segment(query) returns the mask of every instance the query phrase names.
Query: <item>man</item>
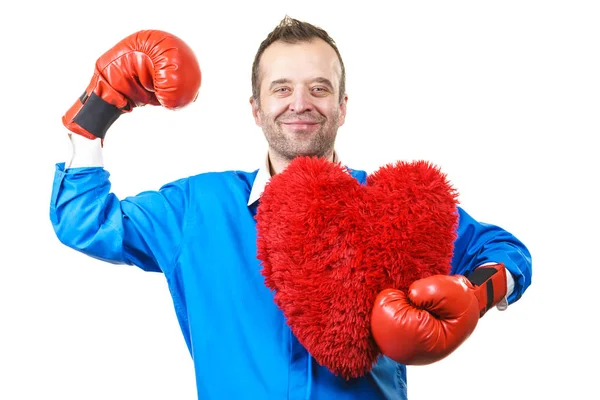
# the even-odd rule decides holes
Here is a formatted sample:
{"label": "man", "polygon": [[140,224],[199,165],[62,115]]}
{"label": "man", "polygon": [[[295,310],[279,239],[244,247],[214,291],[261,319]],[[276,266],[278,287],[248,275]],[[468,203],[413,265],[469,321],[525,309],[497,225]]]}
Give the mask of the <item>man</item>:
{"label": "man", "polygon": [[[383,296],[373,310],[373,334],[384,355],[365,376],[348,380],[332,374],[327,368],[318,364],[294,336],[264,283],[256,253],[256,215],[263,189],[272,176],[283,171],[297,156],[317,156],[338,162],[334,146],[338,128],[343,125],[346,113],[345,73],[342,59],[333,40],[321,28],[286,17],[261,44],[253,64],[251,108],[257,125],[263,129],[269,147],[265,165],[253,172],[232,171],[201,174],[170,183],[157,190],[120,200],[110,192],[109,173],[103,169],[101,151],[106,131],[119,116],[147,103],[177,109],[195,100],[201,77],[192,51],[180,40],[160,31],[142,32],[122,41],[98,60],[96,72],[85,93],[62,118],[75,147],[70,163],[57,163],[49,214],[59,240],[72,248],[107,262],[135,265],[144,270],[162,272],[167,280],[180,325],[195,365],[198,399],[406,399],[406,365],[431,363],[444,357],[467,338],[477,322],[472,319],[446,343],[429,346],[421,339],[432,335],[411,320],[398,320],[392,311],[397,307]],[[475,304],[476,319],[494,305],[503,308],[519,299],[531,282],[531,259],[527,248],[511,234],[496,226],[478,223],[460,208],[452,276],[438,275],[425,282],[433,291],[411,293],[411,301],[403,301],[402,308],[437,297],[452,305],[465,298]],[[353,176],[364,184],[364,172],[353,170]],[[405,335],[415,338],[407,350]],[[431,321],[440,322],[432,311]]]}

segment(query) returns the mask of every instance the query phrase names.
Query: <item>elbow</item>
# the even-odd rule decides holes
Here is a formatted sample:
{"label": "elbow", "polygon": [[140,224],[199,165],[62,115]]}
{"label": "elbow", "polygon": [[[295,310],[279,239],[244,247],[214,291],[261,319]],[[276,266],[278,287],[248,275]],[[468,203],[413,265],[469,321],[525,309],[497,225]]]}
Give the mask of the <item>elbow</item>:
{"label": "elbow", "polygon": [[62,213],[55,210],[51,210],[51,221],[54,232],[57,238],[63,245],[94,258],[117,264],[125,263],[125,257],[122,250],[123,244],[122,236],[108,221],[100,222],[99,213],[84,214],[79,213],[70,215],[62,209]]}

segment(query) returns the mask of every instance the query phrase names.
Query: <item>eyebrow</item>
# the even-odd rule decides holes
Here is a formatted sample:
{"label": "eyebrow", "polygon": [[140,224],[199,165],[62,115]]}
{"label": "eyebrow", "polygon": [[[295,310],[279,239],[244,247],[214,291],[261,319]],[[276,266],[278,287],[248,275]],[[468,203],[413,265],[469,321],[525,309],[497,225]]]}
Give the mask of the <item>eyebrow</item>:
{"label": "eyebrow", "polygon": [[329,89],[333,90],[334,88],[332,82],[328,79],[322,77],[318,77],[314,79],[315,82],[323,84],[327,86],[328,86]]}
{"label": "eyebrow", "polygon": [[285,84],[290,82],[289,79],[281,78],[283,79],[278,79],[271,82],[269,88],[269,89],[273,89],[276,86],[281,84]]}
{"label": "eyebrow", "polygon": [[[329,89],[333,90],[333,86],[330,80],[326,78],[322,77],[317,77],[312,80],[312,82],[316,82],[328,86]],[[271,82],[269,88],[270,90],[277,86],[277,85],[290,83],[290,80],[285,78],[281,78],[283,79],[278,79]]]}

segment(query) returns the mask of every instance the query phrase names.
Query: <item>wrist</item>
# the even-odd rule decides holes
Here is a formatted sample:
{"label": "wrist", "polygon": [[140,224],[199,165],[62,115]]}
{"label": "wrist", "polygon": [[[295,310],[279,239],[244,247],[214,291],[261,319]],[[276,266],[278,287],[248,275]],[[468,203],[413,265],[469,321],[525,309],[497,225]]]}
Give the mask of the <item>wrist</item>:
{"label": "wrist", "polygon": [[506,300],[508,288],[508,281],[506,269],[502,263],[496,264],[486,264],[475,269],[467,278],[475,288],[475,294],[479,302],[480,318],[490,309],[497,305],[506,308]]}
{"label": "wrist", "polygon": [[66,169],[72,168],[91,167],[103,167],[102,140],[97,138],[92,140],[77,134],[69,134],[69,137],[71,145],[71,159],[66,165]]}

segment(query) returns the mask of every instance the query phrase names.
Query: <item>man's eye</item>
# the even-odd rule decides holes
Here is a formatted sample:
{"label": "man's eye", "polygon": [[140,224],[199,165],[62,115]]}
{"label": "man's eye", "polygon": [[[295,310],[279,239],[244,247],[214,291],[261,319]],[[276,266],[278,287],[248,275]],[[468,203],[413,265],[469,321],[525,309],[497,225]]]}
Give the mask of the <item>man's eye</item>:
{"label": "man's eye", "polygon": [[285,87],[281,87],[276,89],[275,88],[275,92],[284,92],[289,91],[289,88]]}

